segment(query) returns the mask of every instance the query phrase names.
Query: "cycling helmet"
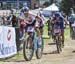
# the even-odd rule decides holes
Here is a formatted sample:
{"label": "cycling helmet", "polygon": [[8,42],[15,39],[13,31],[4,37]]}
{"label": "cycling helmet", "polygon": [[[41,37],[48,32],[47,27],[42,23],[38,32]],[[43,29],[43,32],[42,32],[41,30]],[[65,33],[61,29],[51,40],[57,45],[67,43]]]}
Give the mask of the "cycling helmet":
{"label": "cycling helmet", "polygon": [[58,12],[56,12],[55,15],[55,17],[60,17],[60,13]]}
{"label": "cycling helmet", "polygon": [[28,7],[23,7],[21,11],[23,13],[25,13],[30,10],[29,9]]}

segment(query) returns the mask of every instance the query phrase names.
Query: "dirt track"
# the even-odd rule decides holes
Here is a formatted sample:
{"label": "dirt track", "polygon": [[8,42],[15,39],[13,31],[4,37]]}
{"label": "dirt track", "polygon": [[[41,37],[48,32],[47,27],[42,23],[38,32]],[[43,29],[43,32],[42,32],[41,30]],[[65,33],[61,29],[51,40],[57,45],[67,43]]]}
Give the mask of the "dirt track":
{"label": "dirt track", "polygon": [[40,59],[36,59],[35,55],[32,60],[28,62],[24,60],[23,56],[22,55],[22,51],[21,53],[20,51],[18,56],[20,57],[17,57],[17,56],[7,60],[3,60],[3,63],[1,60],[0,64],[75,64],[75,52],[73,52],[75,49],[75,40],[71,40],[67,42],[65,42],[65,47],[64,47],[62,52],[59,54],[56,52],[56,46],[50,43],[50,46],[48,41],[48,43],[45,43],[43,55],[44,56]]}

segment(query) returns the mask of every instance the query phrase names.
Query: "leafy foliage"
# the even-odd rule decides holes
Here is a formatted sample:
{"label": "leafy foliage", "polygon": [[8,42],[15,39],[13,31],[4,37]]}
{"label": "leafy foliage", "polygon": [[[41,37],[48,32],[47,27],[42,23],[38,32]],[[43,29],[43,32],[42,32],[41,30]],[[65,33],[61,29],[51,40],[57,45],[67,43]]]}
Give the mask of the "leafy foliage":
{"label": "leafy foliage", "polygon": [[43,5],[46,7],[48,7],[50,4],[51,3],[46,1]]}
{"label": "leafy foliage", "polygon": [[73,8],[75,11],[75,0],[62,0],[62,2],[60,4],[60,9],[64,11],[62,12],[65,12],[67,15],[71,13],[71,10],[69,9]]}

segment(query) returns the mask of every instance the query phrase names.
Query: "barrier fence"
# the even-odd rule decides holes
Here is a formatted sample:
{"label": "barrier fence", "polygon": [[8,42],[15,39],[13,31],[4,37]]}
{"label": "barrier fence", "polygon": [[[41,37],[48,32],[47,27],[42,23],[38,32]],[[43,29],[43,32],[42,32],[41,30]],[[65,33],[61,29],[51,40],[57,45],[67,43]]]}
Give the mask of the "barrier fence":
{"label": "barrier fence", "polygon": [[16,34],[15,30],[16,32],[15,28],[11,27],[4,26],[0,26],[0,58],[4,58],[9,57],[13,55],[17,54],[17,50],[16,41],[17,37],[16,39]]}

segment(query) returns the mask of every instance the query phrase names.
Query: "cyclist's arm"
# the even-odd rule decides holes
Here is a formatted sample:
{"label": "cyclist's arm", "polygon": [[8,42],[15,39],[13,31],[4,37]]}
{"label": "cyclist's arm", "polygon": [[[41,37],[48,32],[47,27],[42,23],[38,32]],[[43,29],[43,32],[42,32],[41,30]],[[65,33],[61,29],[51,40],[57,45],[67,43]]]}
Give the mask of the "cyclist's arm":
{"label": "cyclist's arm", "polygon": [[68,20],[64,18],[64,22],[67,24],[68,24]]}
{"label": "cyclist's arm", "polygon": [[56,17],[52,17],[51,19],[51,23],[55,23],[54,22],[56,19]]}
{"label": "cyclist's arm", "polygon": [[36,16],[36,18],[40,20],[41,22],[42,20],[40,16]]}
{"label": "cyclist's arm", "polygon": [[65,23],[66,24],[68,24],[68,20],[62,16],[61,17]]}

